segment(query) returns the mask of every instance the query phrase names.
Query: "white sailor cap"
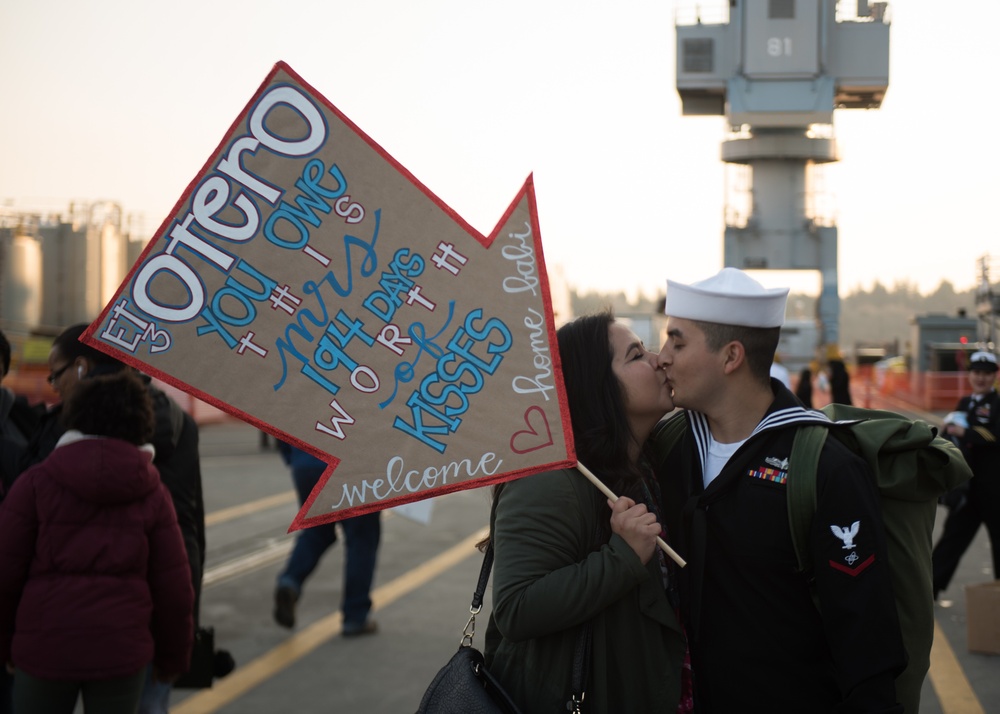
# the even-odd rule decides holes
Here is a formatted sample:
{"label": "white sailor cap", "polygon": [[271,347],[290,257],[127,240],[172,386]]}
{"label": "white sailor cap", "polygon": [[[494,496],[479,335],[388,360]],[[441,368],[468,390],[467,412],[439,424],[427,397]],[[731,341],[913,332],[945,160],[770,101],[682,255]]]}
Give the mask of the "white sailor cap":
{"label": "white sailor cap", "polygon": [[970,370],[990,371],[994,372],[998,371],[998,361],[995,355],[986,351],[977,351],[970,356],[968,368]]}
{"label": "white sailor cap", "polygon": [[688,285],[668,280],[665,307],[665,314],[672,317],[730,325],[765,328],[779,327],[783,325],[788,288],[766,288],[741,270],[728,267],[711,277]]}

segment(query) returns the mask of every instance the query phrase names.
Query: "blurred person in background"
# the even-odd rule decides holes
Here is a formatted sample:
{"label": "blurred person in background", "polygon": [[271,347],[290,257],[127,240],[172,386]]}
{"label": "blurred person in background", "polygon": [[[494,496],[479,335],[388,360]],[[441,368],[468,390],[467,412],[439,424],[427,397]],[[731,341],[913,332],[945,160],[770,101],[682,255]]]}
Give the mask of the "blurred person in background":
{"label": "blurred person in background", "polygon": [[[151,442],[155,450],[154,462],[161,480],[169,491],[181,530],[189,565],[190,580],[195,593],[194,628],[200,623],[200,601],[206,544],[198,424],[170,396],[153,385],[149,377],[136,372],[115,358],[80,341],[89,324],[81,323],[66,328],[53,341],[48,358],[50,373],[48,379],[61,401],[50,408],[41,420],[21,462],[21,470],[47,457],[66,428],[60,419],[64,404],[84,381],[92,377],[126,372],[135,373],[144,385],[153,406],[154,426]],[[166,714],[169,704],[170,682],[154,680],[151,669],[140,704],[139,714]]]}
{"label": "blurred person in background", "polygon": [[[341,609],[343,614],[342,634],[345,638],[373,634],[377,631],[377,624],[369,615],[372,605],[370,591],[373,582],[381,531],[381,511],[374,512],[338,521],[346,541]],[[323,555],[337,540],[336,523],[326,523],[298,530],[292,551],[278,579],[274,597],[273,619],[282,627],[291,628],[295,625],[297,603],[301,597],[306,579],[313,573]],[[327,467],[325,463],[306,452],[279,440],[277,445],[282,458],[290,468],[300,507],[304,504]]]}
{"label": "blurred person in background", "polygon": [[934,598],[947,588],[964,554],[982,524],[986,525],[990,540],[995,580],[1000,577],[1000,400],[996,388],[998,361],[995,355],[986,351],[976,351],[969,359],[968,378],[972,393],[959,401],[952,418],[947,420],[943,428],[943,435],[953,439],[962,450],[974,475],[963,494],[950,494],[953,498],[942,534],[932,554]]}
{"label": "blurred person in background", "polygon": [[837,347],[832,345],[828,350],[829,385],[831,402],[846,405],[852,405],[852,399],[850,389],[850,377],[844,361]]}
{"label": "blurred person in background", "polygon": [[0,508],[0,655],[14,670],[14,710],[20,714],[71,714],[81,694],[85,712],[134,714],[150,663],[161,680],[172,680],[187,670],[193,638],[193,593],[184,546],[170,496],[153,465],[153,409],[146,386],[131,370],[81,381],[61,408],[65,429],[49,456],[20,475]]}
{"label": "blurred person in background", "polygon": [[[45,410],[43,405],[30,406],[24,396],[15,395],[8,387],[0,386],[0,500],[6,492],[19,472],[19,463],[28,445],[29,438],[37,429],[40,420]],[[11,346],[4,333],[0,330],[0,384],[8,374],[11,362]]]}
{"label": "blurred person in background", "polygon": [[795,396],[806,408],[813,409],[813,398],[812,371],[809,367],[805,367],[800,371],[797,384],[795,390]]}
{"label": "blurred person in background", "polygon": [[790,372],[787,367],[783,365],[779,354],[775,354],[774,360],[770,368],[770,376],[780,381],[787,389],[791,390],[792,388]]}
{"label": "blurred person in background", "polygon": [[[30,406],[23,396],[16,395],[6,387],[0,386],[0,499],[1,501],[20,470],[19,463],[27,447],[29,436],[34,433],[45,410],[43,405]],[[4,667],[0,672],[0,714],[10,714],[12,710],[12,676]],[[4,333],[0,330],[0,383],[8,374],[11,362],[11,346]]]}

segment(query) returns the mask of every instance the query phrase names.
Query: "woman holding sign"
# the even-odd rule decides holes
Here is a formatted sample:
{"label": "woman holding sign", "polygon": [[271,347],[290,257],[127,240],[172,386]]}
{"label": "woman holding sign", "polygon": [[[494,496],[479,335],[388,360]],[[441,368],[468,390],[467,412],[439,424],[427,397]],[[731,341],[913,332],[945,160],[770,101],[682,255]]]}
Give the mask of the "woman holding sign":
{"label": "woman holding sign", "polygon": [[678,620],[674,565],[656,545],[660,532],[658,486],[645,454],[645,443],[657,422],[674,407],[655,353],[647,351],[636,335],[607,312],[577,319],[558,330],[558,341],[578,458],[620,499],[613,504],[575,469],[546,472],[499,485],[494,492],[491,532],[495,553],[492,611],[486,637],[485,662],[526,713],[563,711],[572,693],[573,661],[578,636],[589,625],[591,644],[585,688],[587,712],[683,712],[691,710],[685,638]]}

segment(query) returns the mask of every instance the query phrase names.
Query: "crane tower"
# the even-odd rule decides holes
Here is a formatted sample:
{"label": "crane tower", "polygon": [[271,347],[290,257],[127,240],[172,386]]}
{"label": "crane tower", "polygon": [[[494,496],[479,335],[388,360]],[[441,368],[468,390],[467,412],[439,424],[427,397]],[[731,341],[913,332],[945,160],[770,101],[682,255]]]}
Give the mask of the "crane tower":
{"label": "crane tower", "polygon": [[836,345],[839,337],[839,304],[837,262],[837,227],[831,215],[825,212],[814,167],[839,160],[832,126],[834,109],[879,108],[888,87],[889,29],[887,3],[858,0],[848,12],[838,0],[730,0],[719,18],[678,14],[676,28],[677,49],[676,84],[684,115],[725,115],[731,134],[722,144],[721,159],[728,164],[727,173],[741,180],[727,186],[724,265],[750,270],[819,270],[822,285],[817,308],[824,343]]}

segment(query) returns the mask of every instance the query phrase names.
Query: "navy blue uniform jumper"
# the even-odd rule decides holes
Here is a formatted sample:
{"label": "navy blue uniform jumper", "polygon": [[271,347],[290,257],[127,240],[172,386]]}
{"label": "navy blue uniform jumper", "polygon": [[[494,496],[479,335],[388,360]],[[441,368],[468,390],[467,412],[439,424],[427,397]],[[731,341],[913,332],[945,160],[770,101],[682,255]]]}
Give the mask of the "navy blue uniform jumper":
{"label": "navy blue uniform jumper", "polygon": [[687,411],[688,428],[682,441],[660,460],[659,469],[668,524],[689,567],[682,570],[682,604],[691,641],[698,713],[745,713],[901,712],[895,702],[894,679],[906,664],[886,555],[886,541],[877,493],[866,464],[834,438],[826,439],[817,475],[817,506],[810,537],[818,610],[810,582],[798,570],[787,515],[786,486],[792,442],[798,425],[830,421],[821,413],[805,409],[783,385],[771,379],[775,399],[757,427],[706,489],[703,485],[702,469],[711,437],[706,416]]}

